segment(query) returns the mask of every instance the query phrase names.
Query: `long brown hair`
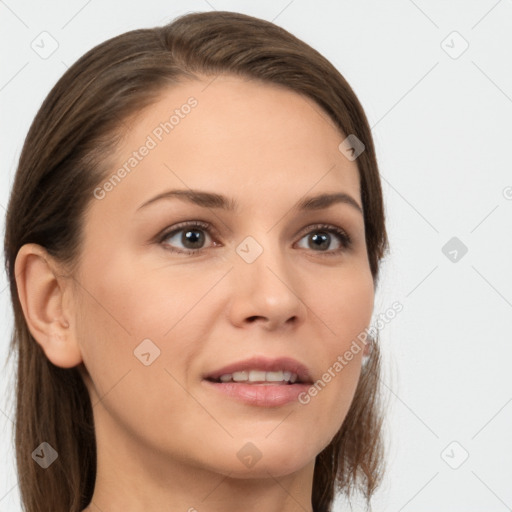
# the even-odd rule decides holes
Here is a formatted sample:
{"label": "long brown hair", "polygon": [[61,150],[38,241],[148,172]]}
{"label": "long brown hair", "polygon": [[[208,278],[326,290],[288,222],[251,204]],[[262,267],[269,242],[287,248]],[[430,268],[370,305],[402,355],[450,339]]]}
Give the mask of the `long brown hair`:
{"label": "long brown hair", "polygon": [[[109,154],[119,140],[125,120],[155,102],[162,91],[185,78],[230,74],[280,85],[314,99],[344,135],[354,134],[366,147],[357,159],[361,188],[369,263],[376,288],[380,262],[388,248],[381,186],[370,127],[361,105],[348,83],[326,58],[285,30],[269,22],[249,16],[226,11],[184,14],[166,26],[131,31],[112,38],[89,51],[68,69],[46,97],[27,134],[12,189],[7,213],[4,249],[14,315],[14,326],[9,355],[17,354],[15,447],[20,493],[26,512],[79,512],[89,504],[93,493],[96,473],[96,450],[92,408],[88,393],[77,367],[61,368],[52,364],[30,334],[20,305],[14,272],[14,263],[20,247],[27,243],[41,244],[53,257],[73,268],[80,256],[83,215],[97,185],[109,171]],[[374,343],[369,361],[362,369],[351,407],[338,433],[316,459],[313,486],[312,503],[315,512],[328,512],[338,491],[349,497],[359,490],[370,506],[370,498],[381,481],[383,468],[382,413],[379,386],[380,356],[378,343]],[[59,452],[59,458],[46,471],[33,462],[32,453],[43,442],[47,442]]]}

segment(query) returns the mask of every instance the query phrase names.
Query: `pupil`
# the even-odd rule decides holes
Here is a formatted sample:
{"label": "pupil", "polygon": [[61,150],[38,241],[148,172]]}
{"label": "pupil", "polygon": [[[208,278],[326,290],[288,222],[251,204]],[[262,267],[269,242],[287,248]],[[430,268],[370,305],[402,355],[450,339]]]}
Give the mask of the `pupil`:
{"label": "pupil", "polygon": [[[198,235],[196,234],[200,232],[197,230],[192,230],[188,231],[184,234],[186,243],[190,243],[190,242],[194,244],[202,240],[202,235],[200,234]],[[191,247],[194,248],[196,247]]]}
{"label": "pupil", "polygon": [[[325,233],[320,234],[322,235],[316,235],[318,234],[313,235],[313,239],[316,247],[320,247],[323,242],[328,248],[329,242],[329,235]],[[318,244],[315,242],[319,241],[319,243]],[[327,242],[326,244],[324,243]]]}

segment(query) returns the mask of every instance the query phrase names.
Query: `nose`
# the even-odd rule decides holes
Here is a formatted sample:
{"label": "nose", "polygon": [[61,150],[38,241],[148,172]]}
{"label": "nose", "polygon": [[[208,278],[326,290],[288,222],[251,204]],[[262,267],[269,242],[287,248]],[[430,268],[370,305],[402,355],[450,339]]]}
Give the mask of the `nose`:
{"label": "nose", "polygon": [[294,272],[281,249],[277,247],[271,250],[267,248],[251,263],[238,256],[231,276],[234,284],[230,312],[231,321],[235,326],[247,328],[250,324],[260,324],[266,330],[271,331],[279,329],[295,328],[304,321],[307,311],[305,304],[300,296],[298,277]]}

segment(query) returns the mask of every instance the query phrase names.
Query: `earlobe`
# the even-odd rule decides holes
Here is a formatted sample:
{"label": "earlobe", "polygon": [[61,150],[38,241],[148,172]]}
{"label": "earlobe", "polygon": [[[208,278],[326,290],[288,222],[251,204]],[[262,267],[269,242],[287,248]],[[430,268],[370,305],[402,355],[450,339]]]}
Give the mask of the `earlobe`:
{"label": "earlobe", "polygon": [[66,293],[70,293],[67,278],[59,272],[59,265],[54,259],[42,246],[35,244],[25,244],[18,252],[15,263],[15,276],[19,298],[26,322],[30,332],[36,341],[42,348],[46,356],[54,365],[65,368],[71,368],[81,363],[82,359],[78,341],[73,328],[75,324],[70,301],[65,301]]}

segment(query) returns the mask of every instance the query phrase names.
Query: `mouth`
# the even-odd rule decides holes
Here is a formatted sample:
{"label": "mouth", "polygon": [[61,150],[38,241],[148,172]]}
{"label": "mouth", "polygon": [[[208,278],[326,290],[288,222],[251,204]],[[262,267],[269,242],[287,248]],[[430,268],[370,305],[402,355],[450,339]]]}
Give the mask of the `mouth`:
{"label": "mouth", "polygon": [[205,380],[216,383],[240,383],[250,385],[283,385],[306,384],[312,384],[313,382],[308,369],[305,365],[292,358],[286,357],[281,357],[272,359],[264,357],[254,357],[245,360],[232,363],[216,370],[204,376]]}
{"label": "mouth", "polygon": [[204,376],[203,381],[207,389],[212,390],[224,397],[252,406],[257,406],[267,408],[272,408],[286,405],[297,401],[300,394],[306,392],[313,382],[307,367],[294,359],[286,357],[271,359],[263,357],[254,357],[248,360],[236,362],[214,371]]}
{"label": "mouth", "polygon": [[288,370],[268,371],[255,369],[247,371],[244,370],[231,373],[226,373],[217,378],[207,377],[206,380],[216,383],[239,383],[255,385],[283,385],[304,384],[297,374]]}

